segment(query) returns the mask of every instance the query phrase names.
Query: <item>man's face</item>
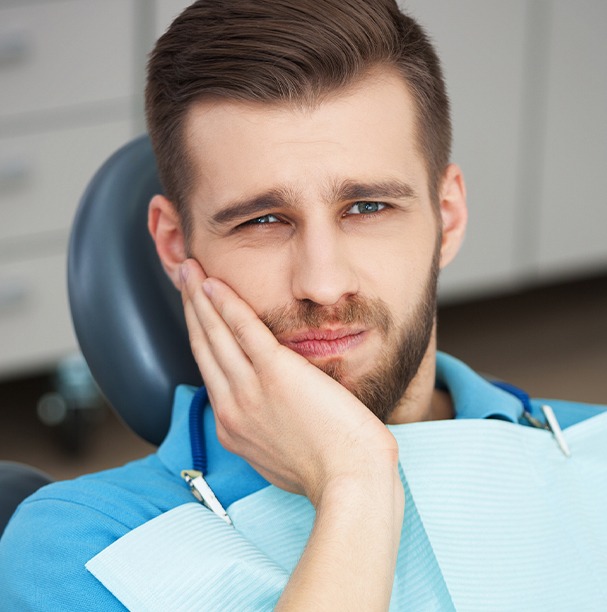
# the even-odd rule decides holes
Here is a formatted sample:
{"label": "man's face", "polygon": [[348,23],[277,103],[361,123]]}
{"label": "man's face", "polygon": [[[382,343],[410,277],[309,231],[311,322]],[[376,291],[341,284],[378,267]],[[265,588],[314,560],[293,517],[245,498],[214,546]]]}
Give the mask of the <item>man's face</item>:
{"label": "man's face", "polygon": [[188,254],[198,260],[208,275],[222,279],[252,306],[281,342],[336,378],[385,421],[409,420],[397,410],[390,416],[426,353],[432,330],[440,243],[438,221],[430,199],[426,169],[416,144],[414,104],[402,78],[386,71],[362,82],[357,88],[328,99],[311,111],[284,105],[264,105],[222,101],[201,103],[191,109],[186,127],[187,143],[196,173],[191,200],[193,227]]}

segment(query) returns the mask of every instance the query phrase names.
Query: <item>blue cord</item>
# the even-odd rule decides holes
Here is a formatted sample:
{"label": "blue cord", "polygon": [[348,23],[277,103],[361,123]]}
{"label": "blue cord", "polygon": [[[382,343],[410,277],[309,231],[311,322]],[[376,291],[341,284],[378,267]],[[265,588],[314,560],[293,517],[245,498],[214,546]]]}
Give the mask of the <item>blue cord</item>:
{"label": "blue cord", "polygon": [[205,387],[201,386],[193,397],[190,407],[189,418],[189,429],[192,454],[192,469],[205,473],[207,467],[206,454],[203,443],[203,429],[202,420],[204,409],[208,401],[208,395]]}
{"label": "blue cord", "polygon": [[491,381],[493,385],[513,395],[520,400],[523,405],[524,409],[527,413],[532,413],[532,407],[530,397],[526,392],[519,388],[509,383],[500,381]]}

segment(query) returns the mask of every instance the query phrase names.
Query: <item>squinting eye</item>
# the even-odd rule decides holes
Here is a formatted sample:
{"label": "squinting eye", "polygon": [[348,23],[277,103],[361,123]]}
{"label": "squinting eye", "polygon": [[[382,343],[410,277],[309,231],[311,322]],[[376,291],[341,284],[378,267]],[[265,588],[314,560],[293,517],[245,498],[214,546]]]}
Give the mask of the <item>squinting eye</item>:
{"label": "squinting eye", "polygon": [[375,213],[380,211],[384,209],[386,205],[380,202],[368,201],[362,201],[354,203],[352,206],[347,212],[347,214],[366,214]]}
{"label": "squinting eye", "polygon": [[278,218],[271,214],[269,214],[247,221],[244,225],[267,224],[279,222]]}

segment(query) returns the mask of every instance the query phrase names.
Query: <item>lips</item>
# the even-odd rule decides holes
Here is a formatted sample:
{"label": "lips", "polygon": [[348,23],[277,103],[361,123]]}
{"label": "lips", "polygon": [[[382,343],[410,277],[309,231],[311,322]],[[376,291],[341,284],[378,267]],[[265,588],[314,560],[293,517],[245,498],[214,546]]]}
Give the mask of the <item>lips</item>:
{"label": "lips", "polygon": [[307,358],[313,358],[332,357],[340,355],[358,346],[364,339],[366,335],[366,331],[361,329],[341,328],[337,329],[320,329],[306,330],[277,339],[284,345]]}

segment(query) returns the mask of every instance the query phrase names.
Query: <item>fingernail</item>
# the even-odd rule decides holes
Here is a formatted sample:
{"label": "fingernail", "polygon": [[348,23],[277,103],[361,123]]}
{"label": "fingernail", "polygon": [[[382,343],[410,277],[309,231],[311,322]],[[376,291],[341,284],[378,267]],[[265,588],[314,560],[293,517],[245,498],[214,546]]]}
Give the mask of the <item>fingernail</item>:
{"label": "fingernail", "polygon": [[180,274],[181,280],[185,282],[187,279],[189,274],[189,270],[185,262],[181,264],[180,269]]}
{"label": "fingernail", "polygon": [[210,298],[212,297],[213,291],[213,284],[209,279],[205,279],[202,284],[202,288],[205,294]]}

